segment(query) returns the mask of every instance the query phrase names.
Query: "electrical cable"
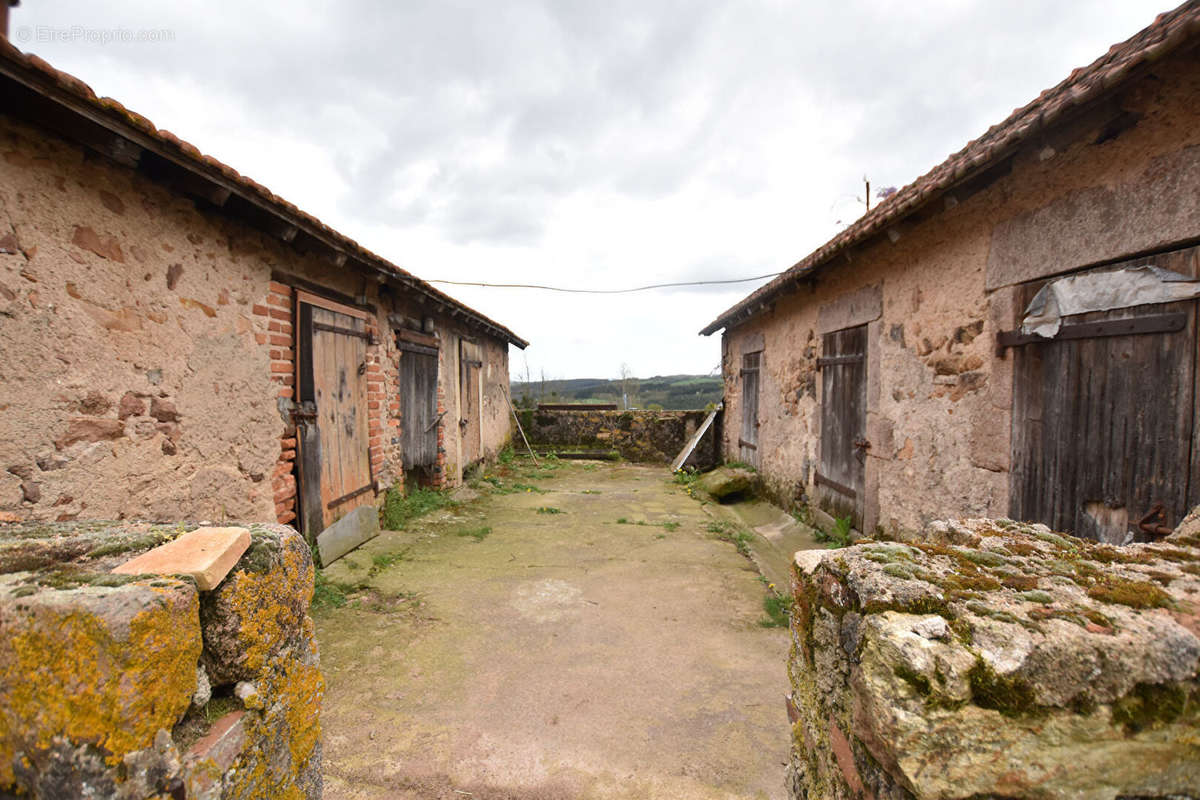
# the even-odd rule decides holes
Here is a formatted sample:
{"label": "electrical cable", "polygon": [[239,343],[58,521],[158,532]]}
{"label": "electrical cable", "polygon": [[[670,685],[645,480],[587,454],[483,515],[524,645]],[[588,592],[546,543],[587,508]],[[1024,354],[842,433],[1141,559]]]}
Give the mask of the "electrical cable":
{"label": "electrical cable", "polygon": [[424,279],[427,283],[431,283],[492,288],[533,289],[569,293],[594,294],[622,294],[664,288],[745,283],[776,277],[784,273],[778,272],[758,276],[738,279],[680,282],[656,284],[623,289],[590,289],[566,288],[535,284],[495,283],[450,280],[442,279]]}

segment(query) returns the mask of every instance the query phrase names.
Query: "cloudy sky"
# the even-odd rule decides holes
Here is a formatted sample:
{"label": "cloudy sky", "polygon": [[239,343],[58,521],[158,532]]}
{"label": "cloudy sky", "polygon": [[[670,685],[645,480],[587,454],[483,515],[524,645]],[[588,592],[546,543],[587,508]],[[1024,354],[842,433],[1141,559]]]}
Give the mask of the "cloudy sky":
{"label": "cloudy sky", "polygon": [[[876,187],[906,184],[1047,88],[1151,22],[1171,0],[725,0],[509,0],[214,2],[210,0],[23,0],[10,21],[12,40],[249,176],[356,240],[423,278],[603,288],[763,275],[786,269],[862,213],[863,175]],[[616,377],[624,362],[638,375],[711,372],[719,362],[719,337],[698,337],[698,330],[758,283],[605,296],[439,286],[533,342],[525,354],[513,350],[512,376]],[[111,29],[152,32],[147,42],[102,42]]]}

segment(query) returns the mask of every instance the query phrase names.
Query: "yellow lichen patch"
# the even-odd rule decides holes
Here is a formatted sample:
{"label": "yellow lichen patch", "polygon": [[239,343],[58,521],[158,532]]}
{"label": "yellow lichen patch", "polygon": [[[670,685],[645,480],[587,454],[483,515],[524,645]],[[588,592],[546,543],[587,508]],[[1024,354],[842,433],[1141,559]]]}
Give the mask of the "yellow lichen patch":
{"label": "yellow lichen patch", "polygon": [[287,669],[279,696],[285,710],[293,769],[298,772],[308,760],[320,736],[319,711],[325,687],[324,679],[318,667],[292,662]]}
{"label": "yellow lichen patch", "polygon": [[307,586],[306,598],[310,598],[313,579],[313,568],[310,560],[296,548],[287,548],[283,554],[283,569],[274,569],[264,572],[241,571],[237,574],[236,591],[230,599],[231,605],[239,620],[239,638],[243,646],[245,667],[257,675],[265,669],[272,654],[288,633],[302,628],[307,614],[308,602],[296,602],[296,586]]}
{"label": "yellow lichen patch", "polygon": [[[107,750],[114,765],[127,753],[150,746],[158,729],[170,729],[187,708],[195,688],[196,666],[201,650],[197,595],[187,586],[177,586],[170,590],[159,590],[140,582],[103,597],[85,592],[64,601],[32,603],[19,610],[8,610],[1,621],[6,633],[0,649],[0,787],[13,784],[12,758],[18,751],[49,746],[53,737],[60,734],[77,743],[90,743]],[[142,609],[130,614],[127,604],[140,604]]]}

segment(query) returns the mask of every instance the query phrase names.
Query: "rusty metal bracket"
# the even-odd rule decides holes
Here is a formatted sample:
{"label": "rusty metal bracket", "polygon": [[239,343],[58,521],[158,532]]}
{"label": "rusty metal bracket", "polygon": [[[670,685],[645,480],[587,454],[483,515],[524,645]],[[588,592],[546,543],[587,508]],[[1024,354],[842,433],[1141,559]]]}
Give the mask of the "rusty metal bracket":
{"label": "rusty metal bracket", "polygon": [[315,402],[311,401],[302,401],[290,412],[294,423],[303,423],[308,424],[315,423],[317,418],[317,411]]}
{"label": "rusty metal bracket", "polygon": [[818,369],[830,366],[859,363],[865,361],[865,354],[848,354],[843,355],[820,357],[816,360],[816,365]]}
{"label": "rusty metal bracket", "polygon": [[817,485],[824,485],[852,499],[857,499],[857,491],[853,488],[842,483],[829,478],[818,471],[814,471],[814,483]]}
{"label": "rusty metal bracket", "polygon": [[1166,515],[1163,503],[1156,503],[1137,523],[1139,530],[1152,536],[1161,537],[1169,535],[1173,532],[1172,528],[1164,524],[1157,524],[1166,522]]}

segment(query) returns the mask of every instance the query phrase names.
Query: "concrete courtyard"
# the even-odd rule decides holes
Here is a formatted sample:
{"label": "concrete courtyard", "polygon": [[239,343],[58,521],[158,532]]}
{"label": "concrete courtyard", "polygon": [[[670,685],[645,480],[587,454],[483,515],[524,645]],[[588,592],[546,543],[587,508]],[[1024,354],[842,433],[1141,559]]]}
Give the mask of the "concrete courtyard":
{"label": "concrete courtyard", "polygon": [[763,599],[768,590],[752,563],[718,535],[721,518],[672,480],[666,468],[614,464],[550,462],[539,467],[523,460],[491,470],[457,506],[419,518],[404,531],[387,532],[327,569],[326,578],[350,588],[346,604],[316,612],[323,669],[328,682],[323,715],[325,796],[331,800],[377,798],[781,798],[790,729],[784,707],[788,637],[786,628],[764,627]]}

